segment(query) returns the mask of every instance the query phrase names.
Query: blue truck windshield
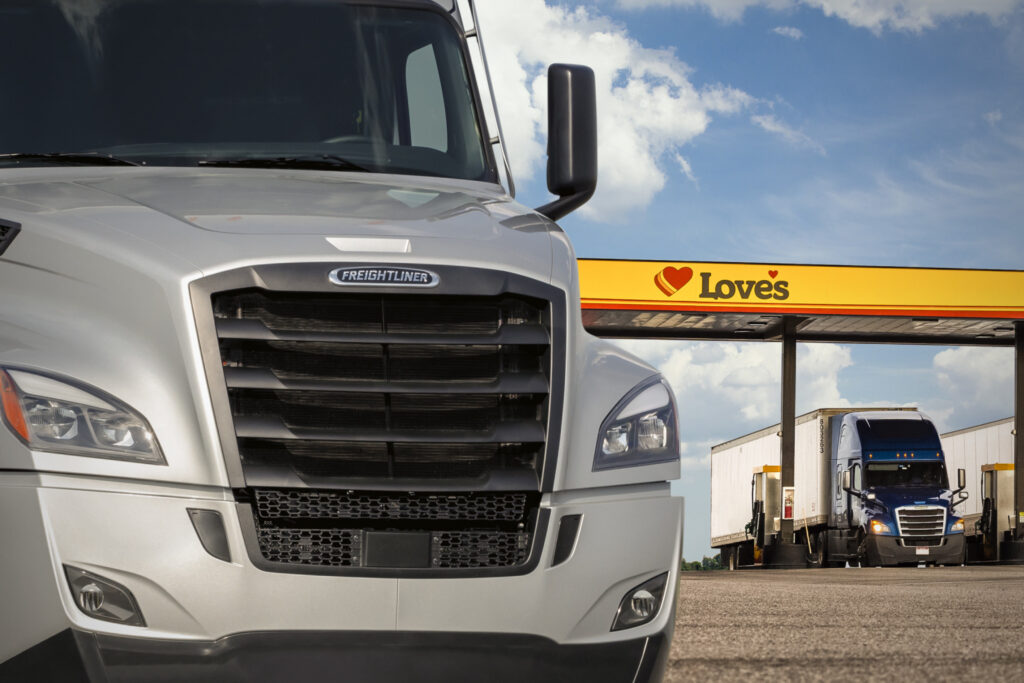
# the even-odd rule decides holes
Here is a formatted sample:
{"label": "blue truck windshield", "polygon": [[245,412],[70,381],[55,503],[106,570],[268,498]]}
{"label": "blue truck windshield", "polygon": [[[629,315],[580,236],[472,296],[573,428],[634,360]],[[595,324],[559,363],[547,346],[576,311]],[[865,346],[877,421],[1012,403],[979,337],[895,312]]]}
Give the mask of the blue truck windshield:
{"label": "blue truck windshield", "polygon": [[0,154],[22,154],[18,164],[43,164],[59,162],[42,154],[106,154],[141,165],[184,165],[312,158],[325,167],[485,180],[495,179],[457,29],[447,17],[435,10],[305,0],[0,0],[0,40],[5,52],[0,68]]}
{"label": "blue truck windshield", "polygon": [[870,463],[866,465],[865,486],[870,487],[915,487],[948,488],[948,481],[945,467],[943,463],[935,461],[927,462],[906,462]]}
{"label": "blue truck windshield", "polygon": [[857,421],[857,427],[862,449],[866,451],[875,450],[928,450],[937,451],[941,449],[940,439],[932,423],[925,420],[880,419],[874,420],[862,419]]}

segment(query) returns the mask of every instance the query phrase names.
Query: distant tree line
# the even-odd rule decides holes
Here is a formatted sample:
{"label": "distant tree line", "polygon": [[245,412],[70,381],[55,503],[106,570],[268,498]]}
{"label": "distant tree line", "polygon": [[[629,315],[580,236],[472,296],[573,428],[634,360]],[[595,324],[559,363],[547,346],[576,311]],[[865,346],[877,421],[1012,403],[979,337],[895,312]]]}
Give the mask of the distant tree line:
{"label": "distant tree line", "polygon": [[720,570],[724,568],[722,562],[721,553],[711,557],[704,556],[701,561],[687,561],[682,559],[680,567],[681,571],[693,571],[716,570]]}

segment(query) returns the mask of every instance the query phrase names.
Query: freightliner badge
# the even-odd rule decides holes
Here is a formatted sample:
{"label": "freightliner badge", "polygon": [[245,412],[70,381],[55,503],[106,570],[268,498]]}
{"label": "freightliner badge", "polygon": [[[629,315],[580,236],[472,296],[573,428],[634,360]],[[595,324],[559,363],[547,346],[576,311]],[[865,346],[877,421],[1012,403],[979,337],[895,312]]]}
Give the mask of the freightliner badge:
{"label": "freightliner badge", "polygon": [[329,273],[329,278],[332,283],[342,286],[396,286],[419,287],[434,287],[440,283],[440,278],[436,273],[427,270],[395,266],[360,266],[337,268]]}

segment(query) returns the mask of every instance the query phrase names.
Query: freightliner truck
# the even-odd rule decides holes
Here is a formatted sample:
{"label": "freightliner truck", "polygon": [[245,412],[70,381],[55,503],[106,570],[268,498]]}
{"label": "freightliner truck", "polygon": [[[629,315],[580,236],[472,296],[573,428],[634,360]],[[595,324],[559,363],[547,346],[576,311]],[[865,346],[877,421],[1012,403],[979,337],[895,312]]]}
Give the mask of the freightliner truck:
{"label": "freightliner truck", "polygon": [[478,39],[472,9],[445,0],[0,0],[0,390],[0,680],[634,681],[660,678],[672,636],[683,507],[666,482],[680,476],[673,392],[653,368],[582,330],[575,254],[555,220],[585,202],[596,186],[596,123],[593,72],[558,64],[549,69],[548,186],[557,198],[535,211],[516,203],[503,188],[498,141],[486,122],[467,44]]}
{"label": "freightliner truck", "polygon": [[784,490],[780,485],[779,424],[711,448],[711,546],[721,549],[724,564],[732,568],[744,565],[770,565],[783,519],[792,519],[797,541],[806,545],[809,566],[844,566],[847,562],[873,566],[907,564],[962,564],[964,556],[964,522],[955,507],[966,499],[964,469],[958,469],[958,489],[950,487],[943,448],[932,421],[914,409],[898,408],[819,409],[796,418],[794,488]]}

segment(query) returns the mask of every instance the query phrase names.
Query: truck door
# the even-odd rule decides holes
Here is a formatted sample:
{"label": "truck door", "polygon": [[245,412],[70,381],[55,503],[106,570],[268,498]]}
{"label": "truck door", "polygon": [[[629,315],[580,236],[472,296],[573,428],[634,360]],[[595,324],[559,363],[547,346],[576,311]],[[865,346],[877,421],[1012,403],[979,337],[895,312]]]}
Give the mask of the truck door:
{"label": "truck door", "polygon": [[[863,507],[862,502],[859,498],[855,498],[851,493],[844,492],[844,497],[847,504],[847,528],[855,528],[860,526],[863,521]],[[863,485],[863,468],[861,462],[852,458],[849,462],[849,468],[851,471],[851,481],[853,490],[861,490]]]}
{"label": "truck door", "polygon": [[834,461],[835,468],[832,473],[833,515],[832,526],[836,528],[845,528],[847,525],[847,504],[846,499],[847,495],[842,488],[842,473],[844,469],[844,461]]}
{"label": "truck door", "polygon": [[832,476],[832,527],[839,529],[845,529],[850,527],[850,516],[849,494],[842,489],[842,473],[850,465],[850,425],[843,423],[838,431],[833,426],[833,453],[831,478]]}

